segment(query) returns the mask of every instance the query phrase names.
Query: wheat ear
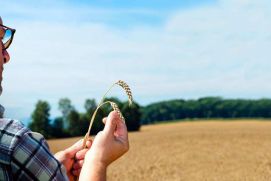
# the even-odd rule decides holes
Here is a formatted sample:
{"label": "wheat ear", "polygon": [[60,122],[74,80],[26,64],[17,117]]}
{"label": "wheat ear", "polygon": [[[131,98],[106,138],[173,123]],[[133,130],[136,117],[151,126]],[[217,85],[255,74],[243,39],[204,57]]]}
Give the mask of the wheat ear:
{"label": "wheat ear", "polygon": [[118,113],[121,119],[121,120],[125,122],[125,120],[119,108],[115,102],[109,101],[103,102],[106,96],[111,89],[116,85],[118,85],[122,87],[125,91],[128,97],[129,103],[129,105],[131,105],[133,100],[132,93],[130,88],[127,83],[121,80],[118,81],[112,85],[111,86],[104,95],[101,100],[99,104],[93,114],[91,118],[91,119],[88,130],[84,138],[83,145],[84,149],[86,146],[86,142],[89,138],[90,131],[94,121],[96,115],[99,108],[103,106],[105,104],[109,103],[115,112],[116,111]]}
{"label": "wheat ear", "polygon": [[128,97],[129,104],[131,107],[132,101],[133,103],[133,98],[131,90],[127,83],[121,80],[119,80],[119,81],[114,84],[116,84],[122,87],[125,91]]}

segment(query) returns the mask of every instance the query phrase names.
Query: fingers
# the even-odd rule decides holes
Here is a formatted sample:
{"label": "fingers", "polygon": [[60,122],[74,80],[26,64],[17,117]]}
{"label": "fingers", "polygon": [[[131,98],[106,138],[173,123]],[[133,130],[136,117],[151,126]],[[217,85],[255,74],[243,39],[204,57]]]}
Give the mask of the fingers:
{"label": "fingers", "polygon": [[107,119],[106,118],[106,123],[104,129],[105,132],[109,134],[113,135],[117,125],[117,119],[119,119],[119,116],[117,112],[114,111],[110,112],[110,113]]}
{"label": "fingers", "polygon": [[72,167],[72,173],[73,175],[78,177],[80,175],[81,169],[83,165],[85,156],[87,152],[90,148],[92,144],[92,140],[88,140],[86,143],[87,148],[81,150],[74,154],[76,155],[74,157],[75,161]]}
{"label": "fingers", "polygon": [[[65,151],[69,158],[71,158],[75,157],[75,153],[76,154],[81,151],[82,151],[83,145],[83,139],[82,139],[78,141],[73,145],[65,150]],[[89,140],[86,142],[87,148],[90,148],[92,143],[92,142],[93,141]]]}
{"label": "fingers", "polygon": [[80,169],[74,170],[72,172],[73,175],[77,177],[79,177],[81,171],[81,167]]}
{"label": "fingers", "polygon": [[104,119],[102,120],[105,125],[106,123],[107,117],[104,117],[106,118],[102,118]]}
{"label": "fingers", "polygon": [[82,168],[84,161],[85,160],[79,160],[78,162],[77,160],[75,164],[74,162],[73,169],[76,170]]}
{"label": "fingers", "polygon": [[90,149],[85,149],[78,151],[75,155],[75,160],[79,160],[84,159],[86,152]]}
{"label": "fingers", "polygon": [[125,122],[120,119],[119,118],[116,122],[117,127],[115,133],[116,136],[118,137],[122,137],[128,139],[128,134],[127,127],[125,123]]}
{"label": "fingers", "polygon": [[125,152],[129,150],[129,146],[128,133],[126,125],[124,121],[120,118],[118,113],[116,111],[112,111],[107,118],[104,118],[103,121],[105,124],[105,126],[104,131],[114,136],[116,140],[118,140]]}
{"label": "fingers", "polygon": [[83,139],[82,139],[78,141],[73,145],[65,150],[65,151],[69,158],[73,158],[76,153],[82,149],[83,143]]}
{"label": "fingers", "polygon": [[92,140],[90,138],[86,143],[86,148],[90,149],[88,148],[90,148],[92,144]]}
{"label": "fingers", "polygon": [[115,124],[116,122],[116,127],[114,127],[110,130],[113,131],[114,131],[114,135],[118,138],[119,138],[125,141],[126,140],[128,140],[128,133],[127,128],[125,122],[121,120],[118,113],[114,111],[112,112],[111,112],[109,116],[104,118],[103,118],[102,122],[106,125],[107,121],[110,119],[115,119],[110,121],[114,121]]}
{"label": "fingers", "polygon": [[[89,142],[88,140],[86,144],[87,146],[88,147],[79,151],[75,154],[74,158],[76,161],[74,165],[78,164],[79,161],[81,164],[82,159],[83,161],[87,152],[90,148],[92,144],[92,142],[90,139]],[[74,169],[76,169],[75,167]]]}

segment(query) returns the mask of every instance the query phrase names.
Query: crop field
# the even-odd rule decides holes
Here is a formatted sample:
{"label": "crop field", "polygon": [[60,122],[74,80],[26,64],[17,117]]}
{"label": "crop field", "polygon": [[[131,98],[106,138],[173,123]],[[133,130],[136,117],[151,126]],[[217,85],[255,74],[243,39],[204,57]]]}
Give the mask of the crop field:
{"label": "crop field", "polygon": [[[143,126],[140,132],[129,133],[130,145],[130,150],[126,155],[109,166],[108,173],[108,181],[177,181],[181,180],[186,181],[271,181],[271,121],[245,120],[234,120],[232,121],[205,121],[181,122]],[[80,138],[70,138],[72,139],[50,140],[49,143],[50,147],[53,152],[63,149]]]}

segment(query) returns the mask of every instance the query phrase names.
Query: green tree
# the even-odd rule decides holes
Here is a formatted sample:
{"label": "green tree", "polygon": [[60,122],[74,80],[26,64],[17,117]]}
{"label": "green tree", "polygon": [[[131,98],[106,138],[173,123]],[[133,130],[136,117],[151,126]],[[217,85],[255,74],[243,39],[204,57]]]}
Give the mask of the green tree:
{"label": "green tree", "polygon": [[58,109],[61,111],[64,124],[64,128],[66,128],[69,126],[68,123],[69,125],[68,121],[68,117],[71,111],[73,111],[75,109],[71,102],[71,100],[67,98],[61,98],[58,103]]}
{"label": "green tree", "polygon": [[198,116],[200,117],[207,118],[219,117],[219,116],[217,113],[219,112],[216,110],[218,105],[222,102],[222,98],[218,97],[206,97],[198,99],[198,103],[200,107]]}
{"label": "green tree", "polygon": [[40,133],[46,137],[46,138],[50,138],[51,137],[50,132],[51,128],[50,123],[50,118],[49,120],[50,114],[50,104],[45,101],[43,101],[39,100],[36,105],[34,112],[32,114],[32,121],[29,126],[32,131],[35,131]]}
{"label": "green tree", "polygon": [[97,106],[95,99],[86,99],[85,104],[84,102],[84,107],[86,111],[91,113],[94,112]]}
{"label": "green tree", "polygon": [[68,132],[69,132],[71,136],[80,136],[84,134],[83,130],[81,130],[80,119],[80,114],[75,110],[71,110],[68,115],[67,119],[69,124],[68,125]]}
{"label": "green tree", "polygon": [[51,136],[55,138],[59,138],[68,137],[69,135],[64,128],[64,122],[62,117],[58,117],[54,119],[54,123],[53,121],[51,128],[52,126],[52,129]]}
{"label": "green tree", "polygon": [[122,113],[125,118],[127,127],[129,131],[138,131],[140,129],[141,123],[141,117],[140,108],[139,104],[134,101],[132,105],[130,107],[129,104],[130,103],[126,102],[124,103],[121,110]]}

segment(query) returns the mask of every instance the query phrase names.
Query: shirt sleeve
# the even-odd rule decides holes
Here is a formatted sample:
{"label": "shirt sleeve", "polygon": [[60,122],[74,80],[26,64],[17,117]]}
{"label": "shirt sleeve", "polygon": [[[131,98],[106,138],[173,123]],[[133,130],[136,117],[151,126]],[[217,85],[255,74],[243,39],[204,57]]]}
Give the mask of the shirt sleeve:
{"label": "shirt sleeve", "polygon": [[64,166],[58,162],[58,161],[52,154],[49,150],[48,144],[42,135],[38,133],[31,132],[27,132],[22,136],[20,140],[17,144],[13,152],[11,160],[11,166],[12,174],[15,180],[34,180],[45,181],[49,180],[60,181],[64,181],[68,180]]}

